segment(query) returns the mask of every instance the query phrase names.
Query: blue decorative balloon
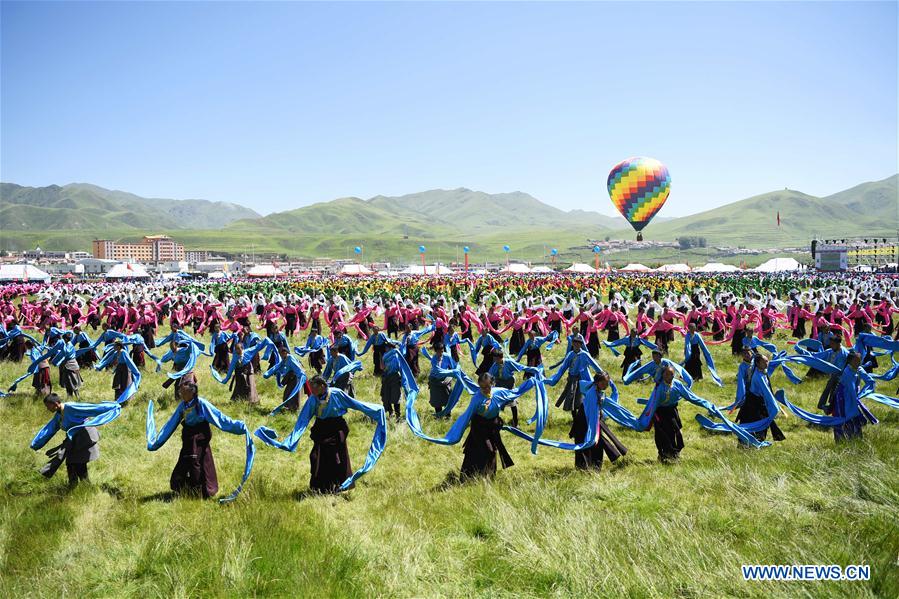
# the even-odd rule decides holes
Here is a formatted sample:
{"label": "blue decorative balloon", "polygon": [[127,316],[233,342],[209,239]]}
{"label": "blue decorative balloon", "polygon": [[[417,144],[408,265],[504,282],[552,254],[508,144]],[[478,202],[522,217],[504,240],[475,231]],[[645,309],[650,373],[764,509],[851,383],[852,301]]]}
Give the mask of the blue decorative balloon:
{"label": "blue decorative balloon", "polygon": [[601,250],[600,246],[596,245],[592,248],[593,253],[597,253],[597,254],[601,252]]}
{"label": "blue decorative balloon", "polygon": [[551,250],[551,254],[554,256],[558,254],[558,250],[556,248],[552,248]]}
{"label": "blue decorative balloon", "polygon": [[510,251],[510,247],[509,245],[505,245],[504,244],[503,249],[505,252],[509,252]]}
{"label": "blue decorative balloon", "polygon": [[419,252],[421,253],[425,253],[426,249],[424,245],[420,245],[418,249]]}
{"label": "blue decorative balloon", "polygon": [[463,246],[463,252],[465,253],[469,253],[470,249],[469,246]]}
{"label": "blue decorative balloon", "polygon": [[357,254],[361,254],[362,250],[363,249],[359,246],[357,246],[354,248],[354,252]]}

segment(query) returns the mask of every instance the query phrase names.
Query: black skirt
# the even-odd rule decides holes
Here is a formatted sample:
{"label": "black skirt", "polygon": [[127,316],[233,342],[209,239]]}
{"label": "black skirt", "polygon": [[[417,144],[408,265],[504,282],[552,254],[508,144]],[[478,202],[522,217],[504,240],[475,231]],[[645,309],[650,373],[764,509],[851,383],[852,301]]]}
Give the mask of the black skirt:
{"label": "black skirt", "polygon": [[581,406],[582,402],[582,395],[580,391],[579,380],[577,376],[569,376],[562,393],[556,402],[556,407],[562,406],[563,410],[570,412]]}
{"label": "black skirt", "polygon": [[622,376],[623,378],[632,364],[640,360],[642,353],[639,346],[634,347],[625,347],[624,356],[621,366],[622,370]]}
{"label": "black skirt", "polygon": [[383,370],[381,362],[384,354],[384,345],[373,345],[373,373],[375,376],[379,376],[382,374]]}
{"label": "black skirt", "polygon": [[607,336],[607,340],[610,342],[620,339],[620,332],[619,325],[617,320],[610,320],[606,326]]}
{"label": "black skirt", "polygon": [[599,331],[593,331],[587,344],[587,348],[588,352],[594,359],[598,357],[600,349],[600,342]]}
{"label": "black skirt", "polygon": [[326,363],[323,350],[319,350],[309,354],[309,363],[312,369],[314,369],[317,373],[321,373],[322,369],[325,367]]}
{"label": "black skirt", "polygon": [[692,346],[690,358],[684,363],[684,368],[690,375],[694,381],[700,380],[703,378],[702,367],[702,363],[700,355],[701,351],[697,343]]}
{"label": "black skirt", "polygon": [[221,373],[227,372],[230,364],[230,356],[227,344],[222,343],[215,346],[212,367],[216,370]]}
{"label": "black skirt", "polygon": [[653,416],[653,423],[655,442],[658,451],[659,459],[664,460],[677,458],[684,445],[681,430],[682,426],[677,406],[658,406]]}
{"label": "black skirt", "polygon": [[252,363],[236,367],[232,377],[232,391],[231,400],[237,401],[244,400],[254,404],[259,402],[256,387],[255,372]]}
{"label": "black skirt", "polygon": [[299,408],[299,402],[300,390],[290,395],[297,383],[297,376],[292,372],[288,372],[282,380],[284,387],[282,395],[282,402],[286,402],[282,408],[291,411],[297,411]]}
{"label": "black skirt", "polygon": [[524,329],[520,328],[518,329],[513,329],[509,344],[509,353],[514,356],[518,354],[525,342]]}
{"label": "black skirt", "polygon": [[[594,446],[580,451],[575,451],[575,467],[583,469],[590,468],[601,469],[604,453],[612,463],[627,453],[627,449],[617,438],[600,418],[599,422],[600,430],[599,440]],[[575,411],[574,418],[569,434],[576,444],[582,443],[585,439],[588,429],[588,425],[585,412],[582,405]]]}
{"label": "black skirt", "polygon": [[430,397],[429,402],[436,412],[441,411],[448,403],[452,387],[452,381],[448,379],[441,380],[429,378],[428,383]]}
{"label": "black skirt", "polygon": [[182,423],[182,446],[179,457],[170,477],[170,489],[177,493],[186,492],[200,495],[205,498],[213,497],[218,491],[217,473],[210,444],[212,437],[210,425],[206,421],[193,426]]}
{"label": "black skirt", "polygon": [[743,345],[743,340],[745,336],[745,329],[740,329],[735,331],[731,341],[731,347],[733,355],[739,355],[742,353]]}
{"label": "black skirt", "polygon": [[68,395],[75,395],[81,387],[83,383],[80,371],[75,360],[70,360],[59,367],[59,383],[62,388],[65,389]]}
{"label": "black skirt", "polygon": [[382,404],[386,407],[399,404],[401,397],[401,377],[399,372],[395,372],[388,375],[382,375],[381,380],[381,388],[380,392]]}
{"label": "black skirt", "polygon": [[346,441],[349,433],[348,425],[343,417],[321,419],[317,417],[310,431],[310,437],[313,442],[313,446],[310,455],[310,488],[314,491],[321,493],[337,493],[341,484],[352,475],[352,469]]}
{"label": "black skirt", "polygon": [[[737,414],[735,421],[741,424],[750,424],[767,418],[769,414],[766,406],[762,397],[752,393],[747,392],[744,401]],[[770,427],[752,434],[761,441],[767,438],[768,429],[770,428],[774,440],[781,441],[786,438],[776,423],[772,420]]]}
{"label": "black skirt", "polygon": [[462,479],[481,476],[490,477],[495,475],[497,467],[497,454],[499,453],[503,469],[515,465],[503,443],[500,433],[503,423],[502,419],[498,417],[490,419],[475,414],[470,421],[469,432],[463,446],[464,457],[461,469]]}
{"label": "black skirt", "polygon": [[132,381],[132,375],[126,364],[122,363],[118,363],[113,374],[112,387],[116,395],[116,397],[130,385]]}

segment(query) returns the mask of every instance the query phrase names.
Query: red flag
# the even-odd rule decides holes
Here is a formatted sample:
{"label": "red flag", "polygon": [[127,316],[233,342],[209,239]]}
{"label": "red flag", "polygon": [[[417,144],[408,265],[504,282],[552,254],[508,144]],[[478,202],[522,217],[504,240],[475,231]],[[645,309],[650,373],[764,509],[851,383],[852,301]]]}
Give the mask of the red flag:
{"label": "red flag", "polygon": [[779,211],[777,213],[777,226],[780,227],[781,225],[781,223]]}

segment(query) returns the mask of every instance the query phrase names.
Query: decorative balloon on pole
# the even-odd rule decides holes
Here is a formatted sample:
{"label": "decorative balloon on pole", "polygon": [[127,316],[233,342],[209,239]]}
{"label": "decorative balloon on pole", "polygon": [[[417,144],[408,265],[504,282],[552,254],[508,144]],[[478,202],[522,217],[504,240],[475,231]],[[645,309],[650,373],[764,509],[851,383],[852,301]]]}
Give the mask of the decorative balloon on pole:
{"label": "decorative balloon on pole", "polygon": [[509,262],[509,257],[510,247],[509,245],[505,245],[504,244],[503,249],[506,255],[506,266],[508,270]]}
{"label": "decorative balloon on pole", "polygon": [[670,176],[666,166],[657,160],[646,157],[635,157],[624,160],[613,167],[607,179],[607,188],[612,203],[637,232],[637,241],[643,241],[642,230],[659,211],[665,203],[670,193]]}
{"label": "decorative balloon on pole", "polygon": [[601,250],[600,246],[596,245],[594,245],[592,249],[593,254],[594,252],[595,262],[595,267],[594,265],[595,270],[599,271],[599,263]]}
{"label": "decorative balloon on pole", "polygon": [[464,260],[464,269],[466,274],[468,273],[469,267],[469,255],[468,255],[470,250],[469,246],[463,246]]}
{"label": "decorative balloon on pole", "polygon": [[556,257],[558,253],[558,251],[556,248],[552,248],[550,254],[551,252],[551,259],[553,267],[555,266],[556,261]]}
{"label": "decorative balloon on pole", "polygon": [[425,257],[426,248],[424,245],[420,245],[418,249],[419,252],[421,257],[421,262],[423,270],[423,274],[427,274],[426,272]]}
{"label": "decorative balloon on pole", "polygon": [[354,253],[359,256],[360,256],[360,263],[364,261],[363,250],[362,246],[357,246],[355,247],[354,248]]}

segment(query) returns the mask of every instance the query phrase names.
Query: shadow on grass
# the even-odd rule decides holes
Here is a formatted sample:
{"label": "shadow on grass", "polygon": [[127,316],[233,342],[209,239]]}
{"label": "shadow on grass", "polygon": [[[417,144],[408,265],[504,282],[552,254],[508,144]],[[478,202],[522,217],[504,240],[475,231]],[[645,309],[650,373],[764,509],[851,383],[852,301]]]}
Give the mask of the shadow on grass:
{"label": "shadow on grass", "polygon": [[172,491],[166,491],[143,497],[138,500],[142,503],[147,503],[157,501],[166,503],[170,503],[180,496]]}

